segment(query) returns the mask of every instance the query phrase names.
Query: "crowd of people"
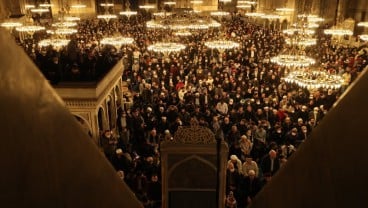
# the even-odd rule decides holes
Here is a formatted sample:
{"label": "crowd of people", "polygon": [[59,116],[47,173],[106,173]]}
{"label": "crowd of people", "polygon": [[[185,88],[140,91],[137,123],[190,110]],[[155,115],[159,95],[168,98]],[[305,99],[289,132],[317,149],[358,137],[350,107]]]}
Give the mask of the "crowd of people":
{"label": "crowd of people", "polygon": [[[123,104],[118,108],[117,131],[105,130],[101,136],[100,142],[105,154],[120,176],[130,187],[146,207],[161,207],[160,141],[172,139],[177,129],[182,126],[197,125],[209,128],[220,138],[227,142],[229,149],[226,178],[226,207],[245,207],[251,203],[254,197],[272,178],[298,148],[303,143],[346,88],[359,74],[367,64],[367,53],[359,48],[335,43],[331,36],[327,36],[322,33],[323,26],[317,31],[318,47],[305,48],[305,53],[315,58],[320,66],[343,76],[344,82],[342,89],[317,89],[312,91],[285,83],[282,77],[287,73],[288,69],[271,62],[269,58],[289,49],[285,44],[284,33],[271,27],[265,27],[235,12],[229,17],[221,19],[222,28],[203,31],[192,31],[192,36],[176,37],[170,31],[146,28],[145,23],[151,16],[139,14],[131,18],[124,17],[107,23],[102,20],[82,20],[78,25],[78,34],[73,36],[69,46],[59,51],[52,49],[35,49],[34,43],[29,45],[22,43],[45,75],[52,80],[55,70],[64,70],[63,76],[70,76],[73,80],[73,65],[77,66],[80,72],[78,79],[102,73],[122,58],[124,65],[123,79],[127,82],[133,97],[127,97],[134,105],[128,106]],[[163,40],[185,43],[186,49],[178,53],[160,54],[147,49],[148,45]],[[101,38],[116,33],[135,38],[135,44],[116,49],[98,44]],[[224,51],[212,50],[205,46],[204,42],[219,36],[236,41],[241,44],[239,48]]]}

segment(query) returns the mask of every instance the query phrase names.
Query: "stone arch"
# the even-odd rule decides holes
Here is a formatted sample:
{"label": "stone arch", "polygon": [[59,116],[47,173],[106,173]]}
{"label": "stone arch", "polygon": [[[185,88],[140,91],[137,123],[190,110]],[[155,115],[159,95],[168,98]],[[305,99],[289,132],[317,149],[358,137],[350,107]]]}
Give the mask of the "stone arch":
{"label": "stone arch", "polygon": [[281,26],[280,24],[281,30],[287,29],[288,25],[288,20],[287,19],[283,19],[281,22]]}
{"label": "stone arch", "polygon": [[101,105],[98,109],[97,114],[98,131],[99,133],[100,131],[100,133],[107,129],[106,126],[107,128],[106,121],[106,116],[104,108]]}
{"label": "stone arch", "polygon": [[[209,188],[213,188],[213,181],[216,181],[217,174],[217,170],[216,165],[212,163],[204,158],[197,155],[191,155],[173,165],[168,171],[168,178],[170,178],[169,182],[169,186],[173,187],[182,188],[191,188],[196,187]],[[199,173],[204,174],[205,172],[208,180],[203,180],[203,178],[195,175]],[[195,171],[197,168],[202,170],[198,171]],[[184,171],[189,169],[191,171]]]}
{"label": "stone arch", "polygon": [[121,87],[118,85],[116,85],[114,89],[115,97],[116,106],[121,106],[122,104],[122,94]]}
{"label": "stone arch", "polygon": [[115,123],[114,114],[116,110],[115,108],[114,101],[115,103],[113,96],[110,95],[112,94],[109,94],[106,99],[107,117],[107,122],[109,129],[112,129],[116,127]]}

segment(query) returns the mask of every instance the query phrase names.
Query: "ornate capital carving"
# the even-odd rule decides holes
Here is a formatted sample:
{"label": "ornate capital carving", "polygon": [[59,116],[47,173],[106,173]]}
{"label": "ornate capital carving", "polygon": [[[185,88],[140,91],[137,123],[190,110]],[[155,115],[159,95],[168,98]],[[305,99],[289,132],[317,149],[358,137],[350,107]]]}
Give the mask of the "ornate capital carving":
{"label": "ornate capital carving", "polygon": [[198,126],[186,126],[184,127],[180,127],[175,133],[173,141],[166,141],[168,142],[176,144],[216,144],[216,141],[214,133],[209,129],[204,127]]}

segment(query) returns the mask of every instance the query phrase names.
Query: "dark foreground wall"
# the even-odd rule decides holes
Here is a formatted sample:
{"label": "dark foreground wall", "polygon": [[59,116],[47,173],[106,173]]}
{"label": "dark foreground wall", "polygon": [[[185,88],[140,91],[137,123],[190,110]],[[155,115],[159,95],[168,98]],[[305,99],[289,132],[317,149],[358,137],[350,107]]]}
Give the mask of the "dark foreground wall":
{"label": "dark foreground wall", "polygon": [[127,186],[120,181],[112,167],[64,106],[51,87],[20,47],[18,47],[6,31],[0,29],[0,176],[0,207],[7,208],[11,207],[64,208],[74,207],[79,208],[97,208],[108,207],[135,208],[142,207]]}
{"label": "dark foreground wall", "polygon": [[251,208],[294,208],[331,207],[335,208],[360,207],[367,207],[368,193],[368,124],[367,120],[368,116],[368,100],[367,96],[368,88],[368,74],[366,68],[361,76],[342,97],[331,111],[324,118],[322,122],[313,132],[309,140],[304,143],[288,162],[256,198]]}

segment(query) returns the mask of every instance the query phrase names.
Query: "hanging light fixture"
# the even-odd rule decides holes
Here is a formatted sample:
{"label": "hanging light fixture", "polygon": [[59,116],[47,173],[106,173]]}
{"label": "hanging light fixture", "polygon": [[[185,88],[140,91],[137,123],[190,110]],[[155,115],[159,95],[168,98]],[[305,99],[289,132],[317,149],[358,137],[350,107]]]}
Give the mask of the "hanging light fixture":
{"label": "hanging light fixture", "polygon": [[223,11],[214,11],[210,12],[210,15],[213,16],[223,17],[224,16],[228,16],[231,14],[229,12]]}
{"label": "hanging light fixture", "polygon": [[137,15],[137,11],[123,11],[119,12],[120,15],[124,15],[130,17],[130,16]]}
{"label": "hanging light fixture", "polygon": [[80,21],[80,17],[71,16],[67,16],[63,18],[65,19],[63,20],[72,22],[76,21]]}
{"label": "hanging light fixture", "polygon": [[165,4],[163,5],[176,5],[176,2],[174,1],[168,1],[163,3]]}
{"label": "hanging light fixture", "polygon": [[357,25],[357,26],[364,27],[368,27],[368,22],[359,22]]}
{"label": "hanging light fixture", "polygon": [[59,28],[54,31],[56,33],[54,34],[63,35],[70,35],[78,32],[78,31],[77,29],[69,28]]}
{"label": "hanging light fixture", "polygon": [[339,75],[330,73],[325,70],[321,69],[320,70],[307,68],[300,68],[300,69],[293,71],[290,72],[284,79],[286,83],[299,85],[297,86],[304,88],[305,88],[309,90],[314,90],[322,88],[327,89],[340,89],[344,82],[344,79]]}
{"label": "hanging light fixture", "polygon": [[16,31],[29,33],[29,34],[33,35],[33,33],[36,33],[34,32],[45,30],[45,27],[41,26],[31,25],[23,25],[19,27],[16,27]]}
{"label": "hanging light fixture", "polygon": [[47,39],[41,40],[42,41],[38,42],[38,46],[41,47],[46,47],[51,46],[57,50],[59,50],[61,48],[66,46],[71,41],[67,39],[61,39],[59,38],[55,39],[49,38],[51,39]]}
{"label": "hanging light fixture", "polygon": [[153,5],[150,5],[146,4],[148,5],[140,5],[139,7],[140,9],[144,9],[147,10],[157,8]]}
{"label": "hanging light fixture", "polygon": [[281,12],[294,12],[294,9],[292,8],[282,7],[280,8],[276,8],[276,11]]}
{"label": "hanging light fixture", "polygon": [[166,54],[174,52],[178,52],[185,49],[187,47],[184,45],[179,43],[169,42],[158,42],[156,43],[151,45],[147,47],[148,50],[153,51],[158,53],[162,53]]}
{"label": "hanging light fixture", "polygon": [[359,38],[364,41],[368,41],[368,35],[366,34],[362,34],[364,35],[360,35]]}
{"label": "hanging light fixture", "polygon": [[10,29],[17,27],[19,27],[23,25],[22,23],[18,22],[8,21],[4,21],[6,22],[2,22],[0,25],[2,27]]}
{"label": "hanging light fixture", "polygon": [[118,36],[116,37],[109,37],[103,38],[100,42],[100,44],[107,45],[111,45],[115,47],[117,49],[121,49],[119,48],[123,45],[128,45],[133,43],[134,41],[134,39],[129,37]]}
{"label": "hanging light fixture", "polygon": [[247,9],[251,8],[251,5],[247,5],[243,4],[245,5],[236,5],[237,8],[243,9]]}
{"label": "hanging light fixture", "polygon": [[113,3],[109,3],[105,2],[107,3],[100,3],[100,6],[105,7],[114,7],[114,4]]}
{"label": "hanging light fixture", "polygon": [[53,6],[54,5],[46,2],[44,3],[39,4],[39,7],[44,7],[48,8]]}
{"label": "hanging light fixture", "polygon": [[64,21],[62,22],[57,22],[52,24],[53,27],[64,28],[73,27],[77,26],[77,23],[76,22]]}
{"label": "hanging light fixture", "polygon": [[29,10],[33,13],[39,13],[40,14],[49,12],[49,9],[47,8],[33,8]]}
{"label": "hanging light fixture", "polygon": [[245,4],[254,5],[258,3],[256,1],[242,0],[238,0],[237,3],[240,4]]}
{"label": "hanging light fixture", "polygon": [[302,33],[307,35],[311,35],[315,34],[315,31],[310,29],[296,28],[289,28],[291,29],[286,29],[282,31],[284,34],[291,35],[298,33],[300,34]]}
{"label": "hanging light fixture", "polygon": [[225,3],[229,3],[233,1],[231,0],[219,0],[219,2]]}
{"label": "hanging light fixture", "polygon": [[353,35],[353,31],[345,29],[331,28],[333,29],[325,29],[324,32],[326,35],[343,36],[348,35],[350,36]]}
{"label": "hanging light fixture", "polygon": [[206,44],[204,45],[212,49],[224,50],[237,48],[238,47],[240,46],[239,43],[233,41],[227,40],[213,40],[211,41],[207,41],[203,44]]}

